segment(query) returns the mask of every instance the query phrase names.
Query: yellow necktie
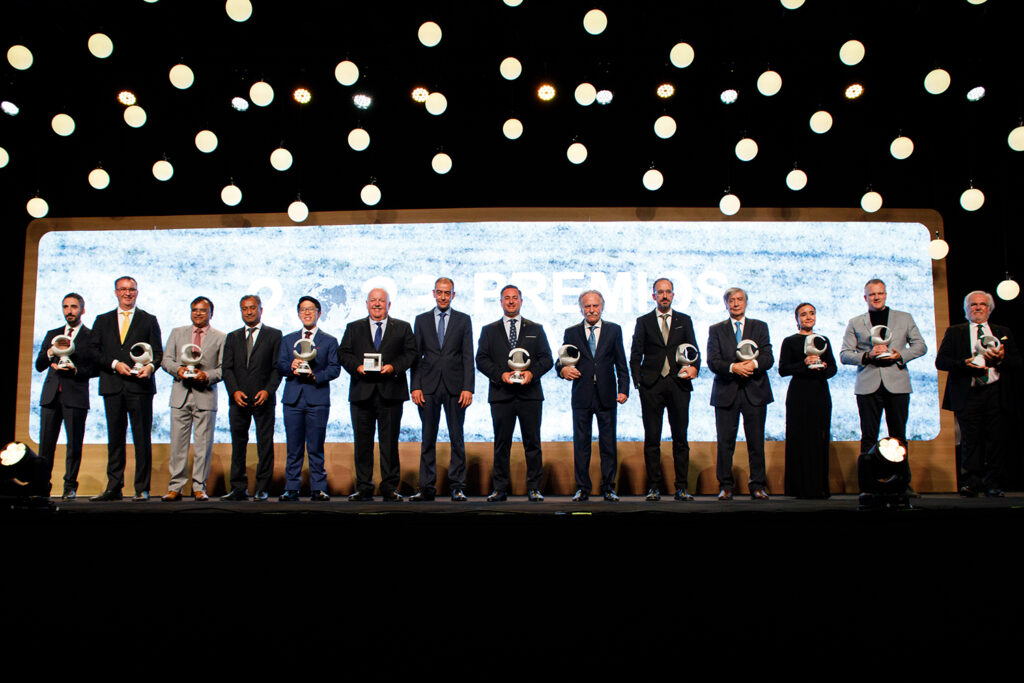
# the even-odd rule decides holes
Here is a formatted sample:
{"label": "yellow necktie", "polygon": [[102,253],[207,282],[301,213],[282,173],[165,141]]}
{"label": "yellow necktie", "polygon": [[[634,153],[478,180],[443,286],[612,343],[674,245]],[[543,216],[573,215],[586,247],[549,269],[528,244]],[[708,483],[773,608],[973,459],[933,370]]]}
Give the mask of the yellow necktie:
{"label": "yellow necktie", "polygon": [[120,342],[123,344],[125,340],[129,326],[129,317],[132,312],[125,311],[121,312],[122,319],[119,327],[120,337]]}

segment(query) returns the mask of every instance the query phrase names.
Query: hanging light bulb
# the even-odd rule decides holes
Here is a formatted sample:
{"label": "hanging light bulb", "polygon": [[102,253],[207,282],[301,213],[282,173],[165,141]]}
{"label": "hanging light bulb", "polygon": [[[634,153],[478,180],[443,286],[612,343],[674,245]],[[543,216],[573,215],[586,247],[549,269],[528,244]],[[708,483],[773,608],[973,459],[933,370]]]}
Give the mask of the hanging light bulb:
{"label": "hanging light bulb", "polygon": [[947,242],[940,237],[938,231],[935,231],[935,235],[934,239],[930,241],[927,248],[929,256],[934,260],[940,260],[946,257],[949,251],[949,246]]}

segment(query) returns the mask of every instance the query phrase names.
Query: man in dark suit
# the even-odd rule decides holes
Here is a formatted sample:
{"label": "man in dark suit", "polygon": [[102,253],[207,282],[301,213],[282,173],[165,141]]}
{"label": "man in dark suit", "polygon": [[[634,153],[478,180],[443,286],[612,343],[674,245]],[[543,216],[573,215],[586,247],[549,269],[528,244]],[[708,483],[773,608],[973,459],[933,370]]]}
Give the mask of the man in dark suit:
{"label": "man in dark suit", "polygon": [[443,277],[435,281],[433,293],[436,304],[434,309],[421,314],[413,321],[417,355],[411,369],[411,397],[419,409],[422,425],[419,491],[409,499],[415,502],[434,500],[436,493],[436,444],[440,414],[444,409],[450,440],[450,460],[448,477],[452,501],[466,501],[466,458],[463,431],[466,408],[472,403],[475,384],[475,370],[473,358],[472,323],[469,316],[450,307],[455,296],[453,280]]}
{"label": "man in dark suit", "polygon": [[[85,310],[84,298],[76,293],[69,293],[61,300],[66,325],[47,332],[35,363],[36,371],[47,372],[40,397],[41,417],[38,455],[47,463],[47,480],[38,493],[49,496],[51,479],[57,439],[63,422],[66,439],[66,450],[63,501],[72,501],[76,496],[87,413],[89,409],[89,380],[94,374],[94,364],[89,356],[90,330],[81,323]],[[69,357],[71,365],[66,367],[59,365],[58,349],[68,349],[72,345],[76,349]],[[65,339],[55,345],[54,339],[61,336],[70,337],[70,345]]]}
{"label": "man in dark suit", "polygon": [[[482,328],[476,357],[477,369],[490,379],[488,396],[494,429],[493,466],[493,491],[487,498],[488,502],[507,501],[510,472],[510,452],[515,425],[518,418],[526,458],[528,499],[533,502],[543,501],[541,490],[543,469],[541,439],[541,425],[543,394],[540,378],[554,366],[551,352],[543,327],[521,316],[522,294],[516,285],[506,285],[501,291],[502,318]],[[521,372],[521,382],[516,382],[508,364],[509,354],[513,348],[525,349],[531,360],[529,368]]]}
{"label": "man in dark suit", "polygon": [[[130,421],[135,454],[134,501],[149,500],[152,461],[151,442],[153,413],[152,404],[156,389],[154,374],[162,359],[161,331],[156,317],[136,307],[138,288],[135,278],[123,275],[114,282],[119,307],[97,317],[93,327],[91,353],[100,375],[99,392],[103,397],[107,422],[108,442],[107,485],[105,491],[91,499],[95,501],[121,500],[126,459],[126,432]],[[152,350],[152,360],[137,370],[130,355],[135,344],[148,344]]]}
{"label": "man in dark suit", "polygon": [[648,482],[647,501],[659,501],[662,483],[661,444],[664,411],[667,410],[672,437],[675,497],[677,501],[692,501],[693,497],[688,490],[689,445],[687,436],[689,403],[692,391],[692,381],[699,372],[700,358],[692,365],[681,367],[676,359],[677,348],[685,343],[697,346],[691,317],[686,314],[674,311],[671,307],[674,296],[673,283],[665,277],[654,281],[652,297],[656,303],[656,309],[637,318],[631,347],[630,364],[632,379],[639,392],[645,433],[644,456]]}
{"label": "man in dark suit", "polygon": [[[282,502],[298,501],[304,452],[308,455],[311,501],[318,502],[330,501],[324,464],[324,447],[331,403],[329,383],[341,374],[337,356],[338,344],[336,338],[319,329],[317,323],[322,313],[320,301],[310,296],[304,296],[299,299],[297,310],[303,328],[282,338],[277,359],[277,371],[286,380],[282,401],[286,435],[285,492],[278,499]],[[309,340],[316,351],[316,357],[306,362],[294,357],[293,350],[299,340]]]}
{"label": "man in dark suit", "polygon": [[399,502],[404,499],[397,491],[400,473],[398,445],[404,402],[410,399],[406,375],[417,354],[413,331],[407,322],[389,317],[390,297],[384,289],[376,288],[369,291],[366,302],[369,317],[349,323],[344,333],[340,349],[341,364],[351,376],[349,396],[354,436],[354,459],[356,474],[356,490],[348,499],[352,501],[372,501],[374,488],[372,476],[374,433],[376,429],[379,441],[381,478],[380,489],[384,502]]}
{"label": "man in dark suit", "polygon": [[[1012,334],[1008,328],[990,323],[989,317],[995,306],[994,298],[984,291],[973,291],[965,297],[964,308],[968,323],[953,325],[947,329],[939,348],[935,363],[936,368],[949,372],[942,408],[954,411],[960,430],[962,482],[960,494],[967,497],[975,497],[981,492],[990,497],[1000,497],[1004,495],[999,486],[998,477],[1006,453],[1005,432],[1006,420],[1013,403],[1012,383],[1014,375],[1020,371],[1022,362]],[[999,348],[987,348],[979,353],[978,340],[987,336],[999,339]]]}
{"label": "man in dark suit", "polygon": [[[747,295],[744,290],[734,287],[726,290],[723,296],[730,318],[710,327],[707,349],[707,364],[715,376],[711,396],[711,405],[715,407],[717,442],[717,476],[720,488],[719,500],[733,500],[734,491],[732,464],[740,416],[742,415],[749,459],[750,473],[748,487],[753,500],[768,500],[764,452],[764,433],[767,405],[774,401],[767,373],[774,363],[768,327],[763,321],[746,318]],[[756,342],[758,354],[754,360],[740,360],[735,353],[742,339]]]}
{"label": "man in dark suit", "polygon": [[255,421],[257,442],[257,463],[254,501],[265,502],[268,498],[274,463],[274,436],[276,392],[282,378],[276,367],[282,341],[282,331],[261,323],[262,303],[259,295],[247,294],[240,299],[240,310],[244,326],[228,334],[225,344],[222,366],[223,377],[229,396],[229,420],[232,442],[230,481],[231,491],[220,500],[235,501],[248,499],[248,483],[246,471],[246,455],[250,422]]}
{"label": "man in dark suit", "polygon": [[574,470],[577,489],[572,499],[573,503],[587,501],[592,488],[590,469],[592,443],[592,426],[595,415],[598,423],[601,473],[600,491],[607,502],[619,501],[615,488],[617,469],[617,442],[616,435],[617,405],[625,403],[628,397],[629,378],[620,325],[602,319],[604,296],[594,289],[580,294],[578,301],[584,321],[566,329],[563,338],[563,344],[575,346],[579,353],[575,366],[561,364],[561,357],[555,369],[564,379],[572,381],[571,403],[573,418],[574,448]]}

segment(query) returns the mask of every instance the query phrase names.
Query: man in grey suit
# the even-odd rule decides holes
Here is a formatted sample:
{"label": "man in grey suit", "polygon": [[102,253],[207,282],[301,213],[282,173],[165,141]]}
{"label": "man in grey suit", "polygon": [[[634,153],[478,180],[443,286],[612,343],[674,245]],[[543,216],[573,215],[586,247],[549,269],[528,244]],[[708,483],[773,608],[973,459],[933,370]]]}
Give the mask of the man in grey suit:
{"label": "man in grey suit", "polygon": [[432,293],[436,303],[434,308],[417,316],[414,322],[414,336],[418,353],[411,369],[411,398],[418,407],[422,425],[419,491],[409,498],[414,502],[434,500],[436,493],[436,443],[441,410],[445,412],[450,442],[449,486],[451,501],[466,502],[466,460],[463,430],[466,408],[472,403],[475,384],[475,374],[471,319],[467,314],[451,309],[451,303],[455,296],[453,281],[448,277],[437,278]]}
{"label": "man in grey suit", "polygon": [[[840,356],[843,364],[857,366],[855,390],[861,426],[861,452],[867,452],[877,442],[882,414],[884,410],[889,435],[906,443],[906,425],[912,387],[906,363],[927,353],[927,346],[910,314],[886,307],[887,292],[884,281],[872,278],[865,285],[864,298],[868,305],[868,312],[850,319],[845,333]],[[871,329],[878,325],[886,325],[893,336],[889,345],[873,343]]]}
{"label": "man in grey suit", "polygon": [[[209,472],[216,417],[218,396],[216,384],[222,379],[222,362],[225,334],[209,326],[215,306],[207,297],[199,296],[191,302],[192,325],[177,327],[170,334],[160,366],[174,378],[169,402],[171,414],[169,470],[171,475],[167,494],[161,498],[166,502],[180,501],[187,479],[187,468],[190,439],[194,430],[194,457],[192,473],[192,493],[196,501],[207,501],[206,482]],[[201,349],[201,361],[185,364],[184,360],[195,360],[199,355],[195,347]]]}

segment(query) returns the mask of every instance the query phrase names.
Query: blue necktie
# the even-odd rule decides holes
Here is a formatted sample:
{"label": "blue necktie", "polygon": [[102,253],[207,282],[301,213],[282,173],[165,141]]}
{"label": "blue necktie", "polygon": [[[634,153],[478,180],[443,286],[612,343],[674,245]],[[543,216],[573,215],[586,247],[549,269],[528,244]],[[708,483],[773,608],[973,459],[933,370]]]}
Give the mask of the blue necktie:
{"label": "blue necktie", "polygon": [[596,338],[595,333],[596,326],[590,326],[590,330],[589,337],[588,341],[590,350],[592,355],[596,357],[596,350],[597,342]]}
{"label": "blue necktie", "polygon": [[376,322],[377,328],[375,332],[373,341],[375,350],[379,350],[381,344],[382,336],[382,322]]}
{"label": "blue necktie", "polygon": [[509,339],[511,347],[516,347],[517,342],[516,321],[515,319],[510,319],[510,332]]}
{"label": "blue necktie", "polygon": [[443,346],[444,337],[445,333],[445,317],[446,313],[443,312],[439,314],[439,320],[437,328],[437,334],[439,347]]}
{"label": "blue necktie", "polygon": [[740,322],[735,322],[735,337],[737,344],[742,340],[742,330]]}

